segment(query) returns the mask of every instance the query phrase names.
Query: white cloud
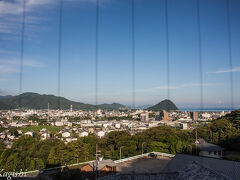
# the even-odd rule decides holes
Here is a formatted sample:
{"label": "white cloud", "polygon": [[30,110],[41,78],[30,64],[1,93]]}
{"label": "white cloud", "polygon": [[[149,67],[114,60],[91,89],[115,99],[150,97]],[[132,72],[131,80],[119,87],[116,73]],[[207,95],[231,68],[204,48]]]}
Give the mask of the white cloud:
{"label": "white cloud", "polygon": [[1,49],[0,50],[0,54],[12,54],[16,52],[14,52],[9,50]]}
{"label": "white cloud", "polygon": [[9,95],[13,95],[16,94],[11,91],[7,89],[0,89],[0,95],[3,96]]}
{"label": "white cloud", "polygon": [[[1,17],[0,26],[0,33],[2,33],[6,35],[15,35],[19,38],[21,32],[22,22],[23,4],[23,0],[0,0],[0,19]],[[26,0],[26,4],[25,9],[26,13],[25,20],[25,24],[27,25],[31,25],[31,27],[28,26],[28,33],[30,31],[29,30],[35,32],[35,31],[39,31],[39,25],[43,21],[49,21],[50,17],[44,18],[43,17],[44,12],[44,8],[49,8],[51,4],[55,6],[54,7],[58,12],[59,4],[60,0]],[[63,3],[75,2],[76,3],[94,3],[97,1],[95,0],[63,0]],[[3,40],[15,40],[18,38],[10,38],[5,36],[1,36],[2,41]],[[99,2],[100,6],[104,6],[105,2],[111,1],[113,0],[99,0]],[[25,35],[30,37],[29,33]],[[36,28],[32,27],[36,25],[37,25]]]}
{"label": "white cloud", "polygon": [[[39,62],[40,61],[30,60],[24,60],[23,62],[23,66],[34,67],[44,67],[44,64]],[[18,60],[6,59],[8,60],[4,59],[0,59],[0,65],[3,64],[11,65],[15,65],[19,66],[20,65],[20,61]]]}
{"label": "white cloud", "polygon": [[[11,1],[4,0],[0,1],[0,16],[13,15],[17,15],[22,14],[23,10],[23,0],[17,0]],[[31,11],[35,10],[41,6],[52,4],[58,1],[50,0],[26,0],[25,8],[26,12],[33,12]]]}
{"label": "white cloud", "polygon": [[[169,88],[169,90],[174,90],[178,89],[187,88],[200,87],[201,85],[200,83],[182,83],[184,84],[171,85],[168,87],[169,86],[165,85],[154,87],[143,89],[136,89],[136,92],[145,92],[149,91],[162,90],[167,90]],[[223,83],[203,83],[202,86],[205,87],[211,86],[215,86],[224,85]]]}
{"label": "white cloud", "polygon": [[[0,74],[8,74],[19,73],[20,71],[20,62],[19,60],[7,59],[0,59]],[[23,62],[23,66],[25,67],[40,68],[45,66],[44,64],[38,61],[32,60],[24,60]]]}
{"label": "white cloud", "polygon": [[0,64],[0,74],[10,74],[19,72],[17,68],[16,67],[4,65]]}
{"label": "white cloud", "polygon": [[[3,0],[1,1],[0,2],[0,19],[1,17],[0,26],[0,33],[3,33],[7,35],[20,35],[21,31],[22,16],[23,10],[23,0],[17,0],[11,1]],[[25,10],[27,14],[26,15],[25,23],[28,25],[34,25],[44,20],[44,19],[39,16],[42,11],[42,7],[58,2],[59,1],[51,0],[26,0],[26,8]],[[38,14],[35,13],[33,16],[32,12],[38,12]],[[0,37],[2,38],[0,39],[6,39],[4,38]]]}
{"label": "white cloud", "polygon": [[218,70],[213,72],[208,72],[208,74],[220,74],[225,73],[236,72],[240,72],[240,67],[236,67],[236,68],[222,70]]}

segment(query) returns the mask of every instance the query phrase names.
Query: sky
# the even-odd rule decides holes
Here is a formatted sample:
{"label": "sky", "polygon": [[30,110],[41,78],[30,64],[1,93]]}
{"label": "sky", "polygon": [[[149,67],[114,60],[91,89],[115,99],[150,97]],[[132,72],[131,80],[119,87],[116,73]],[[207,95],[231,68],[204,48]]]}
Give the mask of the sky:
{"label": "sky", "polygon": [[[232,56],[232,70],[229,61],[228,34],[226,0],[200,0],[200,8],[202,53],[203,99],[204,108],[223,108],[230,107],[231,101],[231,90],[230,76],[232,71],[233,81],[234,108],[240,108],[240,63],[240,0],[230,0],[230,17]],[[116,102],[128,105],[132,104],[132,25],[131,0],[99,0],[98,57],[98,103],[111,103]],[[61,75],[61,82],[60,95],[69,99],[81,102],[95,104],[95,98],[96,12],[96,0],[63,0],[62,24]],[[168,87],[167,82],[166,33],[165,0],[135,0],[134,26],[135,38],[135,105],[155,104],[167,98]],[[60,0],[26,0],[26,13],[24,37],[22,92],[34,92],[42,94],[51,94],[58,95],[58,57],[59,35],[59,10]],[[200,108],[200,82],[198,32],[196,0],[168,0],[169,68],[169,88],[170,98],[178,107],[193,108]],[[19,95],[19,90],[22,22],[23,0],[0,0],[0,95]]]}

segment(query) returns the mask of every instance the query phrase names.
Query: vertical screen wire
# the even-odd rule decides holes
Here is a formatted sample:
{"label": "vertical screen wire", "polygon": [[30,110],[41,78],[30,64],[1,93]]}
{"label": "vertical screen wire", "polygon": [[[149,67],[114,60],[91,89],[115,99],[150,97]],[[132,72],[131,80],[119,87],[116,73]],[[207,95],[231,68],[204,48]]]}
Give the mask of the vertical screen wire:
{"label": "vertical screen wire", "polygon": [[95,34],[96,32],[95,37],[96,35],[95,39],[96,37],[95,41],[96,39],[95,44],[95,54],[96,52],[95,57],[95,105],[98,106],[98,45],[99,41],[98,43],[99,39],[99,0],[96,0],[96,30]]}
{"label": "vertical screen wire", "polygon": [[59,28],[58,41],[59,39],[58,48],[58,109],[62,108],[61,107],[60,97],[61,81],[61,59],[62,43],[62,14],[63,4],[63,0],[60,0],[59,11]]}
{"label": "vertical screen wire", "polygon": [[199,58],[198,56],[199,62],[199,73],[200,89],[200,110],[203,111],[203,80],[202,63],[202,42],[201,27],[200,10],[200,4],[199,0],[197,0],[197,21],[198,37],[198,54]]}
{"label": "vertical screen wire", "polygon": [[228,46],[229,56],[229,60],[230,76],[230,101],[231,109],[235,108],[234,107],[233,92],[233,81],[232,64],[232,42],[231,37],[232,37],[231,33],[231,29],[230,12],[230,4],[229,0],[226,0],[226,4],[227,20],[227,25],[228,41]]}
{"label": "vertical screen wire", "polygon": [[168,0],[165,0],[165,18],[166,34],[166,56],[167,70],[166,68],[167,74],[167,98],[170,99],[170,64],[169,60],[170,62],[169,57],[169,24],[168,20],[169,22],[168,15]]}
{"label": "vertical screen wire", "polygon": [[21,98],[22,89],[23,73],[23,65],[24,51],[25,35],[25,18],[26,10],[25,12],[26,6],[26,0],[23,0],[23,5],[22,20],[22,24],[21,39],[21,45],[20,60],[20,70],[19,77],[20,75],[19,80],[19,103],[18,101],[19,105],[19,108],[21,108],[22,104],[22,96]]}
{"label": "vertical screen wire", "polygon": [[135,107],[135,10],[134,5],[135,7],[134,0],[132,0],[131,3],[131,12],[132,22],[131,20],[132,28],[132,109],[136,108]]}
{"label": "vertical screen wire", "polygon": [[[197,4],[196,2],[197,8],[197,23],[198,39],[198,48],[199,68],[199,72],[200,88],[200,109],[202,113],[203,110],[203,80],[202,63],[202,42],[201,27],[200,10],[200,4],[199,0],[197,0]],[[204,159],[202,158],[200,158],[200,165],[201,163],[203,166],[204,161],[203,163]],[[197,131],[197,126],[196,128],[196,133]],[[196,147],[196,151],[197,153],[197,149]],[[195,136],[198,138],[200,137]]]}

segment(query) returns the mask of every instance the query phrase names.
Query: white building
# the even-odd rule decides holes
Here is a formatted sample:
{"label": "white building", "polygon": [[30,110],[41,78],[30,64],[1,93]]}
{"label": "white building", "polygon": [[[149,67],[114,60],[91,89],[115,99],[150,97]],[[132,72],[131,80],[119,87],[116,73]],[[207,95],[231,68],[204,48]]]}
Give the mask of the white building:
{"label": "white building", "polygon": [[105,132],[103,131],[99,131],[98,133],[97,131],[97,136],[101,138],[105,136]]}
{"label": "white building", "polygon": [[88,132],[82,132],[78,135],[81,137],[88,136]]}
{"label": "white building", "polygon": [[7,136],[3,133],[0,133],[0,139],[5,139],[6,137]]}
{"label": "white building", "polygon": [[180,123],[180,128],[184,130],[188,129],[188,124],[186,123]]}
{"label": "white building", "polygon": [[71,136],[70,132],[64,132],[63,134],[62,132],[62,137],[67,138]]}
{"label": "white building", "polygon": [[61,121],[56,121],[55,124],[55,126],[63,126],[65,124]]}
{"label": "white building", "polygon": [[33,136],[34,133],[31,131],[29,131],[23,134]]}
{"label": "white building", "polygon": [[120,129],[121,126],[118,122],[116,125],[115,123],[115,128]]}
{"label": "white building", "polygon": [[50,138],[51,135],[49,134],[51,133],[45,132],[41,135],[41,140],[45,140],[49,138]]}
{"label": "white building", "polygon": [[149,113],[141,113],[140,116],[141,121],[148,121],[149,119]]}

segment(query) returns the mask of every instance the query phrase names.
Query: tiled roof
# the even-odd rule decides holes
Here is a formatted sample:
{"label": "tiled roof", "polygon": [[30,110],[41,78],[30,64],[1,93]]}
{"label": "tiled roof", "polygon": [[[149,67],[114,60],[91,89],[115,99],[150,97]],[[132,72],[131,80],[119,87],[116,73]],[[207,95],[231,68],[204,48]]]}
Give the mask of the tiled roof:
{"label": "tiled roof", "polygon": [[175,180],[177,179],[178,173],[159,173],[155,174],[124,174],[112,175],[98,178],[98,180]]}
{"label": "tiled roof", "polygon": [[217,172],[205,167],[206,166],[200,165],[197,161],[196,163],[195,161],[190,164],[189,164],[180,170],[177,179],[184,180],[210,180],[208,179],[215,180],[230,180],[231,178],[225,176]]}
{"label": "tiled roof", "polygon": [[176,172],[153,173],[149,173],[140,174],[142,173],[125,174],[121,174],[106,176],[98,179],[101,180],[210,180],[208,179],[215,180],[229,180],[232,178],[229,178],[210,169],[203,166],[196,162],[192,162],[180,170]]}
{"label": "tiled roof", "polygon": [[[106,166],[115,167],[116,165],[116,163],[110,159],[108,159],[106,160],[98,161],[98,170],[100,170]],[[94,166],[95,162],[93,163],[89,163],[90,166],[94,167],[96,166]]]}
{"label": "tiled roof", "polygon": [[197,147],[202,151],[212,151],[210,152],[215,151],[219,151],[223,150],[223,148],[214,144],[209,143],[207,142],[203,139],[199,139],[198,142]]}
{"label": "tiled roof", "polygon": [[164,170],[162,171],[167,172],[175,172],[179,171],[185,166],[194,162],[196,162],[202,166],[207,168],[217,173],[226,177],[229,177],[229,179],[238,180],[240,179],[240,162],[225,160],[213,158],[199,156],[195,156],[182,154],[177,154],[168,164]]}

